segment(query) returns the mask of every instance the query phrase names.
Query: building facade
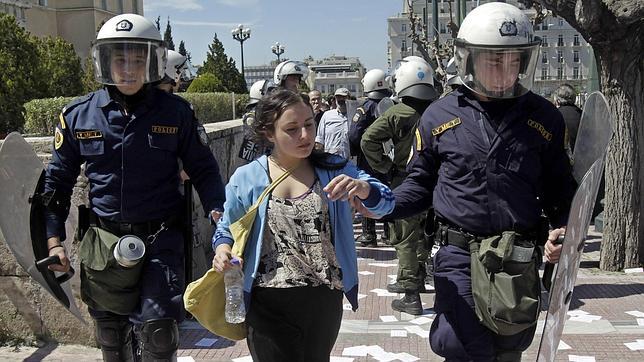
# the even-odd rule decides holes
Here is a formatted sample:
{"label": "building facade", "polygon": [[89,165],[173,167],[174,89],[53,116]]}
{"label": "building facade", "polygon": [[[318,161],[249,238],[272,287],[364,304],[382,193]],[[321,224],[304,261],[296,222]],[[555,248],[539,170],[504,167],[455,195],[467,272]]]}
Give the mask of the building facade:
{"label": "building facade", "polygon": [[73,44],[75,51],[81,59],[85,59],[89,54],[92,42],[95,38],[97,32],[105,21],[116,15],[124,13],[134,13],[143,15],[143,0],[0,0],[0,12],[7,13],[16,17],[18,23],[33,35],[40,37],[50,36],[54,37],[58,36]]}
{"label": "building facade", "polygon": [[[534,92],[549,97],[558,86],[564,83],[568,83],[574,86],[579,92],[588,93],[598,88],[598,82],[592,49],[579,33],[562,18],[554,16],[548,16],[543,22],[535,27],[535,35],[541,37],[543,41],[535,74]],[[400,59],[412,55],[421,55],[411,40],[411,31],[408,13],[412,12],[423,20],[423,26],[429,25],[428,35],[433,37],[433,18],[432,1],[438,0],[414,1],[412,9],[408,6],[407,1],[403,0],[402,13],[387,19],[389,39],[388,43],[387,56],[389,67],[391,71]],[[452,15],[450,15],[450,3],[442,0],[438,3],[439,15],[438,37],[441,44],[452,38],[448,27],[451,18],[456,23],[456,1],[452,3]],[[535,17],[535,9],[527,9],[516,0],[509,0],[508,2],[524,10],[530,19]],[[466,12],[468,13],[478,5],[491,1],[466,1]]]}
{"label": "building facade", "polygon": [[273,61],[269,64],[253,66],[245,66],[244,70],[245,70],[244,75],[247,87],[250,91],[250,87],[256,82],[262,80],[272,80],[274,71],[278,63],[275,61]]}
{"label": "building facade", "polygon": [[333,55],[321,60],[306,59],[305,61],[308,65],[310,70],[309,76],[307,80],[307,84],[311,90],[319,90],[323,95],[334,94],[335,90],[339,88],[347,88],[354,97],[362,97],[364,92],[361,81],[366,72],[365,68],[357,57],[350,57]]}

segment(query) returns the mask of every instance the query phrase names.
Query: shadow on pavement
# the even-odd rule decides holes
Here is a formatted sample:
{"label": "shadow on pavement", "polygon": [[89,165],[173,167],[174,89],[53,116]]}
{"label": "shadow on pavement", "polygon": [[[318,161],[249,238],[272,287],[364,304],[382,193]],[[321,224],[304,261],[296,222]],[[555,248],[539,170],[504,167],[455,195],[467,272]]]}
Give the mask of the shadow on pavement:
{"label": "shadow on pavement", "polygon": [[44,346],[39,348],[33,352],[30,356],[24,359],[23,361],[30,362],[42,361],[43,359],[49,355],[58,347],[58,343],[52,342]]}
{"label": "shadow on pavement", "polygon": [[384,250],[376,248],[361,248],[357,247],[357,257],[372,259],[376,261],[391,261],[396,260],[397,264],[397,256],[395,250]]}

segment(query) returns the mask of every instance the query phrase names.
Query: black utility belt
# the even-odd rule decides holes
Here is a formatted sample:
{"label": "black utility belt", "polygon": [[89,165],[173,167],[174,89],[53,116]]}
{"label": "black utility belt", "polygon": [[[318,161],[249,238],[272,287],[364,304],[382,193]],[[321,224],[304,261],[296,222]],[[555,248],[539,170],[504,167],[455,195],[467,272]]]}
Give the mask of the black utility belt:
{"label": "black utility belt", "polygon": [[[480,242],[490,236],[480,236],[476,235],[456,229],[449,225],[439,222],[436,232],[436,237],[441,245],[452,245],[469,251],[469,244],[472,242]],[[535,242],[537,241],[537,233],[533,231],[532,232],[518,233],[521,235],[520,240]]]}
{"label": "black utility belt", "polygon": [[110,232],[111,233],[119,237],[130,234],[142,237],[144,238],[148,236],[156,233],[164,227],[167,229],[177,227],[180,223],[180,218],[175,216],[170,217],[164,220],[151,221],[145,222],[133,223],[113,221],[97,216],[95,225]]}

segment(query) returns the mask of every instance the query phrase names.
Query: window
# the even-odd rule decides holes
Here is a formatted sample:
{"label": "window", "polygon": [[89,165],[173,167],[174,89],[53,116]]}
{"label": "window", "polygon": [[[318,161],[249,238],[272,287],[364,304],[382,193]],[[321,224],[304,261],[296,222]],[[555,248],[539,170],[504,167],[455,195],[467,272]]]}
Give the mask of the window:
{"label": "window", "polygon": [[117,10],[119,14],[122,14],[123,12],[123,0],[118,0],[118,6]]}
{"label": "window", "polygon": [[548,19],[547,18],[542,21],[545,21],[541,24],[542,30],[548,30],[548,22],[547,24]]}
{"label": "window", "polygon": [[546,35],[545,35],[543,36],[542,37],[542,41],[541,45],[545,47],[549,46],[548,45],[548,39]]}
{"label": "window", "polygon": [[557,78],[558,80],[562,80],[563,78],[563,67],[561,66],[560,65],[557,69]]}
{"label": "window", "polygon": [[563,18],[559,18],[558,21],[558,23],[559,27],[563,27],[564,25],[564,20]]}
{"label": "window", "polygon": [[101,9],[103,10],[107,10],[107,0],[102,0],[101,3]]}
{"label": "window", "polygon": [[407,30],[407,24],[403,23],[401,27],[401,30],[404,34]]}
{"label": "window", "polygon": [[580,44],[580,39],[579,34],[575,34],[573,40],[573,45],[575,46],[579,46]]}
{"label": "window", "polygon": [[547,80],[548,78],[548,67],[542,67],[541,72],[541,80]]}
{"label": "window", "polygon": [[47,6],[47,0],[38,0],[38,5],[43,6]]}
{"label": "window", "polygon": [[557,53],[557,57],[558,63],[563,63],[564,61],[563,55],[563,51],[562,50],[558,50]]}
{"label": "window", "polygon": [[574,52],[573,50],[573,62],[575,63],[579,63],[580,61],[579,55],[579,51],[575,50]]}
{"label": "window", "polygon": [[407,50],[407,45],[406,40],[402,40],[401,45],[401,52],[406,52]]}
{"label": "window", "polygon": [[138,0],[133,0],[132,11],[134,13],[138,14],[139,10],[137,9],[139,9],[138,4]]}
{"label": "window", "polygon": [[548,53],[547,51],[543,51],[542,54],[542,63],[547,64],[548,62]]}
{"label": "window", "polygon": [[444,23],[440,23],[440,32],[441,34],[445,34],[446,32],[446,24]]}
{"label": "window", "polygon": [[564,46],[564,41],[563,36],[564,35],[560,34],[558,36],[557,46]]}
{"label": "window", "polygon": [[335,91],[335,84],[329,84],[329,93],[334,93]]}
{"label": "window", "polygon": [[580,79],[579,68],[580,67],[574,67],[573,70],[573,79]]}

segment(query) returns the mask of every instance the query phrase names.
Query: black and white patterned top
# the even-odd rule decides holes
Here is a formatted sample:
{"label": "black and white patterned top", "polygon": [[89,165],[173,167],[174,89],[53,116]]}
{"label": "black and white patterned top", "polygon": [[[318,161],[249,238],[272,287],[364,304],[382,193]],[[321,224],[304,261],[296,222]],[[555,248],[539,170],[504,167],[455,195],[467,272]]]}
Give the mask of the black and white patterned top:
{"label": "black and white patterned top", "polygon": [[277,288],[286,288],[304,286],[315,286],[326,285],[334,289],[342,289],[342,272],[336,259],[334,246],[331,240],[331,232],[329,219],[328,206],[322,194],[322,187],[317,179],[312,187],[302,195],[295,198],[280,198],[271,195],[268,203],[267,222],[264,232],[261,255],[254,286]]}

